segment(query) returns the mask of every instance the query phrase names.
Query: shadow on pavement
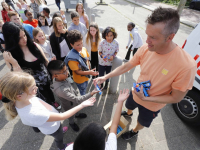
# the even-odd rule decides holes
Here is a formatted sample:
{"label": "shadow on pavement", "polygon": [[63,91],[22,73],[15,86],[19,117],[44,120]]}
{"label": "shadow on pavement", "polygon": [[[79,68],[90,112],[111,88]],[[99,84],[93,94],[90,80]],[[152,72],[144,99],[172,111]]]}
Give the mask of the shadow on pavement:
{"label": "shadow on pavement", "polygon": [[[0,123],[0,131],[3,127],[4,129],[4,127],[8,122],[5,117],[5,110],[3,109],[0,113],[0,118],[1,122]],[[3,103],[1,101],[0,103],[0,109],[4,108],[3,107]]]}
{"label": "shadow on pavement", "polygon": [[[5,134],[4,141],[6,138],[6,140],[1,148],[1,150],[10,150],[14,148],[17,150],[26,150],[30,149],[32,150],[36,150],[40,149],[41,146],[43,142],[45,135],[41,133],[35,133],[32,128],[33,127],[26,126],[21,123],[21,120],[20,120],[14,125],[13,129],[9,128],[5,129],[2,130],[12,130],[10,135]],[[3,132],[6,133],[6,131]]]}

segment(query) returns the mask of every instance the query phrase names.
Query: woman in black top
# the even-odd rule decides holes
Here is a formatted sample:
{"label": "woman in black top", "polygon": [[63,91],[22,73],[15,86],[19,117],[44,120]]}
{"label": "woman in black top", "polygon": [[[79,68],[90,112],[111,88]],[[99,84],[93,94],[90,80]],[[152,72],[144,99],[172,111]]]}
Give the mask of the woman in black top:
{"label": "woman in black top", "polygon": [[54,31],[51,35],[50,38],[50,42],[52,49],[53,53],[56,55],[56,59],[59,60],[65,61],[64,60],[66,55],[62,55],[62,50],[61,48],[62,42],[66,42],[66,43],[70,51],[72,48],[67,38],[68,31],[67,30],[64,26],[62,19],[63,18],[57,17],[56,16],[53,20],[53,27]]}
{"label": "woman in black top", "polygon": [[33,43],[29,35],[24,28],[20,25],[15,24],[11,22],[6,22],[3,27],[2,29],[4,34],[5,44],[5,50],[6,50],[3,54],[5,60],[7,65],[10,69],[14,71],[27,70],[34,77],[39,90],[39,94],[38,96],[43,99],[48,103],[52,105],[53,104],[57,109],[61,108],[58,103],[55,102],[55,99],[53,94],[50,88],[50,82],[51,80],[48,72],[46,68],[48,61],[45,56],[40,46],[35,43]]}

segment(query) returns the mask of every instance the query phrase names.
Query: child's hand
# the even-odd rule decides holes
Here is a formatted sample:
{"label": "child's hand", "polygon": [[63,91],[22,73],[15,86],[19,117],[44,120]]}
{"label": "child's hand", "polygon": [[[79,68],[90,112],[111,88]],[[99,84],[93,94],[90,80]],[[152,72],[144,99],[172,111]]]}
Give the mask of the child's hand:
{"label": "child's hand", "polygon": [[52,57],[51,61],[52,60],[56,60],[56,56]]}
{"label": "child's hand", "polygon": [[112,61],[114,58],[115,57],[111,56],[110,57],[109,61]]}
{"label": "child's hand", "polygon": [[91,70],[90,71],[90,75],[95,76],[96,76],[100,73],[95,71],[97,69],[95,68]]}
{"label": "child's hand", "polygon": [[60,33],[61,33],[65,34],[67,31],[67,29],[63,28],[57,31]]}
{"label": "child's hand", "polygon": [[128,46],[126,46],[126,48],[127,50]]}
{"label": "child's hand", "polygon": [[96,101],[96,98],[94,97],[91,98],[81,103],[81,106],[85,107],[92,106],[93,106],[95,101]]}
{"label": "child's hand", "polygon": [[12,64],[13,65],[19,64],[18,63],[16,60],[16,59],[13,58],[10,52],[5,51],[4,50],[3,55],[4,60]]}
{"label": "child's hand", "polygon": [[106,61],[107,61],[107,58],[103,58],[107,55],[102,55],[103,60]]}
{"label": "child's hand", "polygon": [[145,95],[144,97],[143,89],[143,85],[141,85],[140,90],[138,93],[132,86],[132,94],[135,93],[140,99],[145,101],[146,99]]}
{"label": "child's hand", "polygon": [[[92,90],[91,95],[93,95],[99,92],[96,88],[96,86],[93,91]],[[101,90],[103,89],[102,87]]]}
{"label": "child's hand", "polygon": [[125,89],[122,91],[121,89],[120,92],[118,99],[118,102],[124,102],[129,96],[129,89]]}

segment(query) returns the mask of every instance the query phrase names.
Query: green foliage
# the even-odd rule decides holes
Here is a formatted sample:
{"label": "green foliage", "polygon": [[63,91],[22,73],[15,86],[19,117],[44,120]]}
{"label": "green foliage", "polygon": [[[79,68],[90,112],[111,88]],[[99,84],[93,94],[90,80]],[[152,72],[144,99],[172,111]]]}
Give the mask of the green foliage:
{"label": "green foliage", "polygon": [[[178,6],[178,5],[180,1],[181,0],[157,0],[155,1],[159,1],[163,3],[174,5]],[[192,0],[187,0],[186,5],[184,6],[189,6],[189,5],[191,1]]]}

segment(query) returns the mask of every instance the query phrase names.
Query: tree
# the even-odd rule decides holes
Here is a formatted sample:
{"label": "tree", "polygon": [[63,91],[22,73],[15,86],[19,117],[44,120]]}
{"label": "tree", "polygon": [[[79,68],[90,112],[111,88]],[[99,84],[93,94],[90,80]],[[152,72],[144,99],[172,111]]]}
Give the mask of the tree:
{"label": "tree", "polygon": [[180,16],[181,14],[183,9],[187,1],[188,0],[180,0],[177,10],[179,14]]}

